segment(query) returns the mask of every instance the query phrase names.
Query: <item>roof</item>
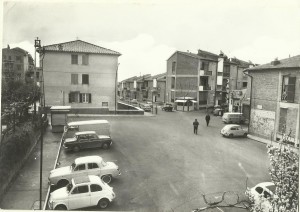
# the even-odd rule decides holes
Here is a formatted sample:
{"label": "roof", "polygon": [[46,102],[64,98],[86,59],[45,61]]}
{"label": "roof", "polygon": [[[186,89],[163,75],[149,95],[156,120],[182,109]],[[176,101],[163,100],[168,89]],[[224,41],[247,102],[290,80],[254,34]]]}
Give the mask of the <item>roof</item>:
{"label": "roof", "polygon": [[85,125],[98,124],[106,124],[110,123],[106,120],[90,120],[88,121],[84,121],[70,122],[66,125],[71,126]]}
{"label": "roof", "polygon": [[133,77],[131,77],[120,82],[132,82],[138,77],[135,76]]}
{"label": "roof", "polygon": [[103,160],[102,157],[98,156],[87,156],[83,157],[80,157],[75,159],[75,162],[76,164],[81,163],[93,162],[97,162],[97,163]]}
{"label": "roof", "polygon": [[137,83],[138,81],[142,81],[146,79],[151,77],[151,74],[146,74],[144,75],[136,78]]}
{"label": "roof", "polygon": [[162,81],[165,81],[166,76],[166,72],[164,73],[158,74],[150,77],[146,79],[145,80],[149,81],[155,79]]}
{"label": "roof", "polygon": [[76,132],[75,135],[89,134],[94,134],[97,132],[93,131],[82,131],[80,132]]}
{"label": "roof", "polygon": [[224,128],[235,127],[239,127],[241,125],[233,124],[227,124],[229,125],[225,125]]}
{"label": "roof", "polygon": [[278,60],[273,61],[269,63],[257,66],[244,70],[246,71],[254,71],[259,70],[276,69],[293,68],[300,68],[300,55],[298,55],[296,56],[284,59]]}
{"label": "roof", "polygon": [[84,41],[78,40],[74,40],[76,41],[72,41],[61,43],[44,46],[45,50],[45,51],[64,52],[70,52],[83,53],[87,53],[102,54],[115,55],[119,56],[122,55],[118,52],[105,48],[98,46]]}

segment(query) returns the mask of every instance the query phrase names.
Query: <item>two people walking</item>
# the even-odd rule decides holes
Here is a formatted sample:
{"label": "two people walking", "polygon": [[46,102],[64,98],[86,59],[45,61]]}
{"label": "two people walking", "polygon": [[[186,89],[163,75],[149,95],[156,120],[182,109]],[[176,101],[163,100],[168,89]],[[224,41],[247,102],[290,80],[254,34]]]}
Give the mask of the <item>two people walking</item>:
{"label": "two people walking", "polygon": [[[198,129],[199,123],[196,118],[195,121],[193,123],[194,130],[194,134],[197,134],[198,133]],[[210,120],[210,116],[207,112],[207,116],[206,114],[205,118],[207,126],[209,125]]]}

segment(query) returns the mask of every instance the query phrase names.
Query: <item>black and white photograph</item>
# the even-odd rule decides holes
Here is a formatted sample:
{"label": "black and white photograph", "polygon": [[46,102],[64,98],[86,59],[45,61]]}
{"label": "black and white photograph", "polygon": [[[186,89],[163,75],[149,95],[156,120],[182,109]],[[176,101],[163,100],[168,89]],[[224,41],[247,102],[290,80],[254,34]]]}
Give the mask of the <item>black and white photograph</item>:
{"label": "black and white photograph", "polygon": [[2,45],[1,88],[0,189],[0,209],[5,211],[18,210],[55,210],[156,212],[299,212],[299,153],[300,131],[300,0],[85,0],[1,0],[0,36]]}

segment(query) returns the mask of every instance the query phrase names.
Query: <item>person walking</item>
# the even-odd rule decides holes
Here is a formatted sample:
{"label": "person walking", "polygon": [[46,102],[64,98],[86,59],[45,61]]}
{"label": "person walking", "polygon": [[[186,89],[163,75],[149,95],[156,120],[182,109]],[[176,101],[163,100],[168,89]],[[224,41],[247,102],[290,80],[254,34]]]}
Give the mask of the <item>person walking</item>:
{"label": "person walking", "polygon": [[205,118],[207,126],[209,125],[210,120],[210,116],[207,112],[207,116],[206,114]]}
{"label": "person walking", "polygon": [[193,121],[194,130],[194,134],[197,134],[198,127],[199,123],[196,118],[194,122]]}

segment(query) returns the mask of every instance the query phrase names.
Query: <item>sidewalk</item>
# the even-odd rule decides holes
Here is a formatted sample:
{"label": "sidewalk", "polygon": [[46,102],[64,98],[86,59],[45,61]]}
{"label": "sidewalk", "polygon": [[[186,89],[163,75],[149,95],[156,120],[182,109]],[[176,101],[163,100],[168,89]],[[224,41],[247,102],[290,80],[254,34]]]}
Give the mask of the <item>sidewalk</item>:
{"label": "sidewalk", "polygon": [[[40,142],[38,142],[36,146],[22,168],[19,172],[18,175],[9,188],[0,203],[0,208],[3,209],[24,210],[39,209],[40,183]],[[54,164],[57,154],[60,143],[61,133],[52,133],[49,125],[44,133],[43,146],[43,155],[42,188],[42,199],[43,203],[46,197],[48,190],[48,180],[49,172],[54,168]]]}
{"label": "sidewalk", "polygon": [[[279,147],[280,145],[281,144],[275,141],[273,141],[266,139],[262,138],[249,134],[246,136],[250,139],[254,140],[258,142],[264,143],[268,145],[270,144],[276,147]],[[299,149],[293,146],[289,145],[288,146],[294,151],[299,152]]]}

